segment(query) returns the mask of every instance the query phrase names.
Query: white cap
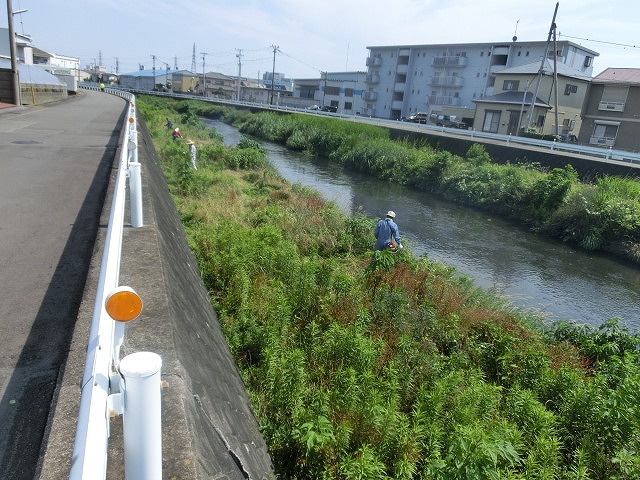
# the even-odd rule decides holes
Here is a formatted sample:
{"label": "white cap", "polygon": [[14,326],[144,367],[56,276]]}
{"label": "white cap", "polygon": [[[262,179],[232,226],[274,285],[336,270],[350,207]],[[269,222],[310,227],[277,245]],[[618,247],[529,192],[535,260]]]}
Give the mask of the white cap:
{"label": "white cap", "polygon": [[396,215],[395,212],[391,211],[388,211],[386,216],[391,218],[395,218]]}

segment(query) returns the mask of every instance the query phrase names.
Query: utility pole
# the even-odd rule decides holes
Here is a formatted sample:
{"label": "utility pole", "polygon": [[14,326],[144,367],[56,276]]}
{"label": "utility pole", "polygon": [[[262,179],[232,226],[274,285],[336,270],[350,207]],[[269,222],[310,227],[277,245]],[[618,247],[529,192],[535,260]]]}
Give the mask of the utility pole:
{"label": "utility pole", "polygon": [[118,74],[119,74],[119,58],[117,57],[115,57],[115,73]]}
{"label": "utility pole", "polygon": [[192,57],[191,70],[190,70],[192,73],[196,73],[196,47],[195,43],[193,44]]}
{"label": "utility pole", "polygon": [[207,52],[200,52],[202,56],[203,64],[202,69],[203,67],[203,97],[207,96],[206,95],[206,82],[205,63],[205,59],[208,54]]}
{"label": "utility pole", "polygon": [[7,0],[8,29],[11,63],[11,71],[13,91],[13,98],[15,106],[20,106],[21,102],[20,87],[15,40],[15,36],[13,20],[14,13],[12,7],[12,0]]}
{"label": "utility pole", "polygon": [[238,82],[237,95],[237,101],[241,101],[241,67],[242,49],[238,49],[238,54],[236,55],[238,58],[238,77],[237,84]]}
{"label": "utility pole", "polygon": [[275,66],[276,52],[278,51],[279,47],[275,45],[272,45],[273,51],[273,59],[272,76],[271,80],[270,99],[270,105],[274,104],[273,103],[274,90],[275,70]]}
{"label": "utility pole", "polygon": [[323,72],[322,73],[324,77],[324,83],[322,99],[322,106],[326,105],[325,104],[325,99],[327,84],[327,71]]}
{"label": "utility pole", "polygon": [[152,64],[153,83],[152,91],[156,89],[156,67],[155,65],[156,57],[155,55],[151,55],[153,61]]}
{"label": "utility pole", "polygon": [[[537,82],[535,92],[531,102],[530,110],[526,126],[527,130],[530,126],[532,121],[533,113],[535,108],[535,104],[539,91],[541,79],[544,73],[544,65],[545,65],[549,49],[549,44],[551,41],[552,35],[554,35],[555,29],[555,22],[559,4],[557,1],[555,8],[553,17],[548,37],[544,54],[541,63],[537,78]],[[555,74],[555,63],[554,65],[554,76]],[[554,58],[556,54],[554,50]],[[556,106],[556,112],[557,110],[557,104]]]}

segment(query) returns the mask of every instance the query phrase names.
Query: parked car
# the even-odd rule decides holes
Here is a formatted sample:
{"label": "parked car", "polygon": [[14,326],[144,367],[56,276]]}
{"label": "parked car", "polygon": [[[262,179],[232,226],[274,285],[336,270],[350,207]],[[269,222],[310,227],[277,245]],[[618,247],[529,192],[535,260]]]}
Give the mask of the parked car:
{"label": "parked car", "polygon": [[322,107],[321,106],[321,111],[328,112],[336,113],[337,112],[337,108],[336,106],[326,105]]}
{"label": "parked car", "polygon": [[406,117],[403,117],[399,120],[409,122],[425,124],[427,123],[428,115],[427,113],[421,112],[417,112],[415,113],[410,115]]}
{"label": "parked car", "polygon": [[431,113],[429,120],[430,122],[435,124],[438,126],[442,126],[452,128],[467,129],[468,127],[465,123],[461,121],[454,115],[449,115],[438,113]]}
{"label": "parked car", "polygon": [[321,110],[321,107],[318,105],[313,105],[306,108],[308,110]]}

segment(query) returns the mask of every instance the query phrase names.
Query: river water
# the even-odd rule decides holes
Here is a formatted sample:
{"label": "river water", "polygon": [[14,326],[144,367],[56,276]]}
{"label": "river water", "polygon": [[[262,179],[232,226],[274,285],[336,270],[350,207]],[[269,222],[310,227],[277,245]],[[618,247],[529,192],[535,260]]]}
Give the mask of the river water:
{"label": "river water", "polygon": [[[389,210],[395,210],[404,245],[417,255],[427,254],[430,259],[441,261],[456,268],[459,272],[472,278],[476,286],[496,292],[521,309],[533,312],[551,321],[563,319],[598,326],[608,318],[617,317],[631,330],[640,329],[640,267],[608,256],[586,252],[534,234],[497,217],[439,200],[431,195],[377,180],[361,174],[347,171],[338,166],[291,151],[279,145],[260,141],[268,153],[269,160],[287,181],[304,185],[316,190],[326,199],[335,202],[347,216],[359,211],[370,217],[382,217]],[[238,130],[221,122],[203,119],[208,127],[213,128],[223,135],[225,144],[234,145],[242,138]]]}

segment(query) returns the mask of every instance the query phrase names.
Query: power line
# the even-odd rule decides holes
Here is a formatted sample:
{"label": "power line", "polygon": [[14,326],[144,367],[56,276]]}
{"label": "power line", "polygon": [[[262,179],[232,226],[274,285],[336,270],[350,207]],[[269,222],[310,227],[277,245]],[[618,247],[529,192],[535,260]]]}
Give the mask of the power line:
{"label": "power line", "polygon": [[282,51],[283,50],[278,49],[278,52],[287,57],[288,57],[293,60],[317,71],[322,73],[324,71],[314,66],[308,64],[304,62],[289,55]]}
{"label": "power line", "polygon": [[565,36],[563,37],[569,38],[600,43],[618,46],[625,47],[636,48],[640,48],[640,46],[634,45],[625,44],[613,42],[604,41],[586,38],[572,36],[561,34],[563,33],[559,32],[559,36]]}

